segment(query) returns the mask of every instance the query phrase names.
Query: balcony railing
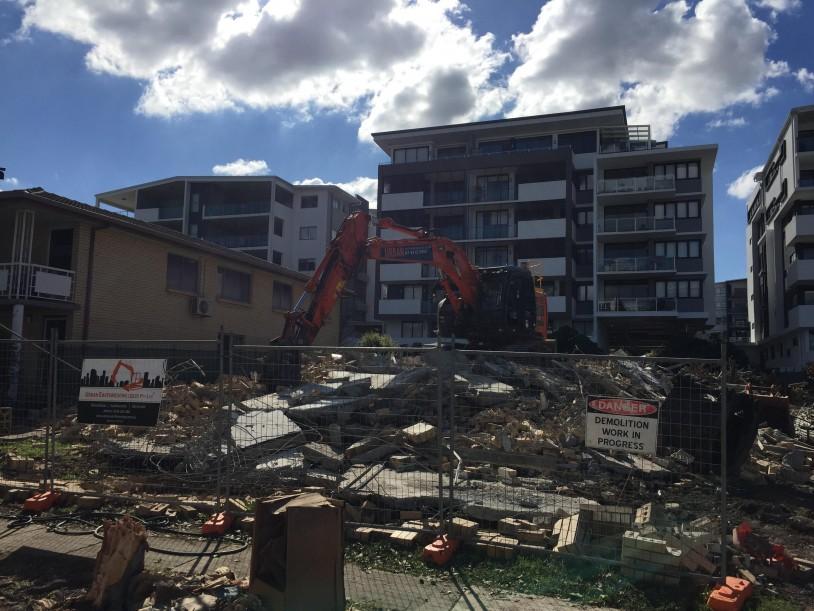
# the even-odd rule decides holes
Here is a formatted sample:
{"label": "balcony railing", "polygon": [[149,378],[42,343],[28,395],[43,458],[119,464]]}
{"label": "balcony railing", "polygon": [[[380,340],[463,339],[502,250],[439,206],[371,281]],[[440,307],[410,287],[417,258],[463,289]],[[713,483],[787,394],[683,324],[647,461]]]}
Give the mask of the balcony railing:
{"label": "balcony railing", "polygon": [[624,217],[622,218],[607,218],[602,221],[599,231],[606,233],[640,232],[644,231],[665,230],[675,230],[675,218],[633,217]]}
{"label": "balcony railing", "polygon": [[504,201],[514,199],[508,184],[504,184],[502,185],[497,185],[484,188],[476,187],[475,192],[475,202],[500,201]]}
{"label": "balcony railing", "polygon": [[228,248],[241,248],[264,247],[268,246],[268,238],[267,234],[259,234],[255,235],[209,235],[202,238]]}
{"label": "balcony railing", "polygon": [[175,207],[166,207],[158,208],[158,217],[160,220],[171,219],[179,219],[183,218],[183,206],[177,206]]}
{"label": "balcony railing", "polygon": [[471,239],[485,239],[506,238],[515,237],[515,233],[514,226],[506,224],[502,224],[500,225],[489,225],[478,227],[475,230]]}
{"label": "balcony railing", "polygon": [[17,299],[38,299],[58,301],[70,301],[73,295],[74,277],[74,271],[40,265],[24,263],[5,263],[0,265],[0,298]]}
{"label": "balcony railing", "polygon": [[237,215],[258,214],[268,213],[270,210],[270,202],[241,202],[239,203],[209,204],[204,205],[204,217]]}
{"label": "balcony railing", "polygon": [[445,227],[437,227],[430,230],[434,235],[446,237],[453,240],[462,240],[466,238],[465,226],[447,226]]}
{"label": "balcony railing", "polygon": [[675,257],[625,257],[623,258],[617,258],[605,259],[600,266],[600,272],[636,272],[659,271],[675,271]]}
{"label": "balcony railing", "polygon": [[676,298],[663,298],[649,297],[647,298],[618,298],[602,300],[598,300],[598,310],[601,312],[673,312],[677,310]]}
{"label": "balcony railing", "polygon": [[666,175],[662,176],[647,176],[613,179],[604,179],[598,181],[598,190],[599,194],[629,193],[668,190],[675,190],[675,179],[673,175]]}

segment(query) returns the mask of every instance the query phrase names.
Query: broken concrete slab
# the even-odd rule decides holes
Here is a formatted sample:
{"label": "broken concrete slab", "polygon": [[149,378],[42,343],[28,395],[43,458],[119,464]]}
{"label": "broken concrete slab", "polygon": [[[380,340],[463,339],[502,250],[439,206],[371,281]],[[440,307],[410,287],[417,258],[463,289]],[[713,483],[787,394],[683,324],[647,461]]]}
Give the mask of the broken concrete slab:
{"label": "broken concrete slab", "polygon": [[338,383],[326,384],[308,383],[298,387],[290,393],[287,400],[290,406],[296,406],[313,402],[322,398],[329,397],[336,394],[342,384]]}
{"label": "broken concrete slab", "polygon": [[332,471],[338,471],[342,466],[343,459],[342,455],[336,452],[328,444],[311,442],[301,447],[300,449],[305,459],[309,462],[323,467]]}
{"label": "broken concrete slab", "polygon": [[306,467],[304,456],[301,450],[297,448],[282,450],[274,455],[270,460],[256,465],[255,469],[259,471],[270,471],[279,477],[298,477],[304,474]]}
{"label": "broken concrete slab", "polygon": [[405,428],[400,432],[412,443],[418,445],[430,442],[436,438],[436,428],[428,423],[422,422],[417,423]]}
{"label": "broken concrete slab", "polygon": [[245,450],[263,445],[264,449],[273,449],[305,443],[305,439],[299,426],[280,409],[266,412],[257,411],[239,415],[235,418],[231,431],[232,442],[240,450]]}
{"label": "broken concrete slab", "polygon": [[332,397],[317,400],[291,407],[286,412],[291,418],[298,421],[311,422],[318,420],[329,420],[344,423],[357,411],[366,411],[370,406],[370,400],[366,397],[353,397],[349,398],[339,397]]}

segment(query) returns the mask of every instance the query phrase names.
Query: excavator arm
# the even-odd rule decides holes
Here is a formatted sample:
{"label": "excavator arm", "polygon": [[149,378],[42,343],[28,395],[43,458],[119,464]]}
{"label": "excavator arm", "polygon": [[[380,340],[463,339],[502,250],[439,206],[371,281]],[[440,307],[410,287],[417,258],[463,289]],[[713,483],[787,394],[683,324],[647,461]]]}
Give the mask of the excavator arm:
{"label": "excavator arm", "polygon": [[381,261],[424,263],[435,266],[440,272],[439,281],[455,314],[459,314],[465,307],[476,308],[480,280],[478,271],[469,261],[463,249],[447,238],[433,235],[424,230],[416,230],[402,226],[387,218],[381,219],[379,227],[397,231],[413,238],[400,240],[384,240],[378,237],[368,238],[369,214],[358,210],[345,219],[320,264],[305,287],[304,292],[292,310],[286,314],[286,320],[282,335],[273,342],[285,345],[310,345],[340,298],[346,284],[360,264],[369,258]]}

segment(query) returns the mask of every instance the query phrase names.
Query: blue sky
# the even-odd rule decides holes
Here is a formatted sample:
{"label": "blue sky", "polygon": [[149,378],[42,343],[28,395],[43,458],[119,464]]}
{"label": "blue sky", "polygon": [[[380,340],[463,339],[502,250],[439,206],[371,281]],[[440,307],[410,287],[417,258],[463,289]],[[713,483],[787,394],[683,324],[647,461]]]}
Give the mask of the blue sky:
{"label": "blue sky", "polygon": [[672,145],[715,142],[720,145],[715,175],[716,279],[745,276],[744,211],[742,173],[763,162],[790,107],[814,103],[814,55],[811,43],[814,2],[795,0],[701,0],[697,2],[570,0],[467,0],[165,0],[149,11],[144,0],[116,3],[98,0],[0,0],[0,165],[9,168],[2,189],[36,185],[90,203],[97,192],[176,174],[211,174],[215,166],[246,160],[228,167],[279,175],[292,181],[319,179],[370,194],[382,155],[366,137],[371,131],[625,103],[630,123],[651,123],[656,136],[669,138]]}

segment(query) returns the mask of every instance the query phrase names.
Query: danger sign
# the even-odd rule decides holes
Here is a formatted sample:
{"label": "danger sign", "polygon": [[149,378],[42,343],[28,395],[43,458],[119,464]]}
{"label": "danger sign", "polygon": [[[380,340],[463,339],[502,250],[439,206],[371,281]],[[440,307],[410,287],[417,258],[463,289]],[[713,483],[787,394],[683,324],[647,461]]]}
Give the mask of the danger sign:
{"label": "danger sign", "polygon": [[619,450],[631,453],[655,454],[657,445],[659,402],[650,400],[618,397],[603,397],[589,396],[587,401],[585,446],[602,450]]}

